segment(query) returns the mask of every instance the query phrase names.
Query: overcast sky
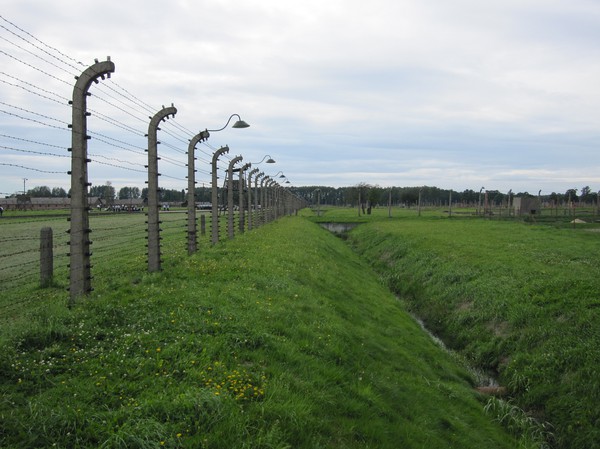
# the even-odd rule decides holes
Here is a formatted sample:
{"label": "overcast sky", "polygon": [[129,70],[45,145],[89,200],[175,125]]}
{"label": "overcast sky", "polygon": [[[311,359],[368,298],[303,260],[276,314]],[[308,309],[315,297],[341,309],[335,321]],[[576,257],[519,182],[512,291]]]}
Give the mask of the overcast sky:
{"label": "overcast sky", "polygon": [[[259,162],[267,153],[278,163],[257,165],[270,176],[282,171],[293,186],[310,185],[348,186],[362,182],[384,186],[434,186],[456,190],[481,189],[548,194],[586,186],[600,190],[600,2],[596,0],[290,0],[98,0],[4,0],[0,15],[0,164],[0,180],[0,193],[11,193],[37,185],[70,188],[70,162],[66,148],[70,146],[70,134],[63,122],[70,123],[70,108],[61,98],[71,99],[73,76],[109,55],[117,68],[111,78],[91,87],[88,108],[114,118],[121,127],[90,116],[89,130],[124,142],[119,149],[92,136],[88,149],[93,161],[88,172],[91,183],[144,187],[143,155],[150,112],[174,104],[178,111],[174,121],[159,130],[161,187],[185,189],[187,140],[200,130],[221,128],[232,113],[237,113],[252,126],[244,130],[228,129],[213,134],[206,144],[198,144],[198,183],[210,181],[208,161],[215,148],[229,144],[229,156],[242,155],[245,162]],[[123,103],[122,92],[135,98],[139,105]],[[219,167],[225,168],[229,160],[224,157]]]}

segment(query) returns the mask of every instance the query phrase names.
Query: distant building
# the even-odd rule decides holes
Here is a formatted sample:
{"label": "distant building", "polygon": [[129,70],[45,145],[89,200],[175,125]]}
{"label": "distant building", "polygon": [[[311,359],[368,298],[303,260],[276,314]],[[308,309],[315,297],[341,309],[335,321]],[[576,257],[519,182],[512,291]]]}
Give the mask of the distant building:
{"label": "distant building", "polygon": [[[0,206],[5,210],[62,210],[70,208],[70,198],[58,197],[31,197],[27,195],[19,195],[9,198],[0,198]],[[98,207],[98,205],[102,206],[102,201],[97,197],[89,197],[89,203],[90,207]]]}
{"label": "distant building", "polygon": [[199,210],[211,210],[212,208],[212,203],[208,202],[196,202],[196,209]]}
{"label": "distant building", "polygon": [[512,201],[513,209],[515,215],[539,215],[541,212],[541,207],[540,200],[536,197],[514,197]]}

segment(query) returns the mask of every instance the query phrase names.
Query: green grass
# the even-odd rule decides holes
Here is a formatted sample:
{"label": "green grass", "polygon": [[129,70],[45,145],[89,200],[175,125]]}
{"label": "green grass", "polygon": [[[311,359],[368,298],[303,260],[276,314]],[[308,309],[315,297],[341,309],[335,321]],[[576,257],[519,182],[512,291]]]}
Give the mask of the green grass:
{"label": "green grass", "polygon": [[[600,264],[600,235],[596,224],[569,226],[553,223],[545,225],[508,221],[446,218],[438,211],[426,211],[420,219],[414,211],[394,211],[392,219],[387,218],[387,211],[377,210],[374,214],[350,233],[349,240],[360,255],[370,261],[385,283],[407,303],[410,309],[422,318],[428,327],[475,366],[496,375],[509,390],[511,400],[529,412],[523,419],[533,418],[552,425],[551,432],[558,448],[600,448]],[[317,220],[324,221],[353,221],[356,212],[333,209]],[[515,415],[515,410],[508,409],[501,413]]]}
{"label": "green grass", "polygon": [[143,252],[135,234],[93,259],[94,292],[69,310],[63,288],[37,289],[34,281],[19,294],[45,300],[44,306],[22,310],[22,320],[11,321],[3,328],[0,361],[0,447],[23,448],[61,447],[66,448],[180,448],[499,448],[534,447],[525,440],[517,441],[486,415],[470,374],[450,355],[431,340],[358,256],[340,240],[304,218],[288,217],[210,248],[204,240],[198,254],[188,258],[185,248],[185,230],[176,223],[164,233],[163,272],[147,274]]}

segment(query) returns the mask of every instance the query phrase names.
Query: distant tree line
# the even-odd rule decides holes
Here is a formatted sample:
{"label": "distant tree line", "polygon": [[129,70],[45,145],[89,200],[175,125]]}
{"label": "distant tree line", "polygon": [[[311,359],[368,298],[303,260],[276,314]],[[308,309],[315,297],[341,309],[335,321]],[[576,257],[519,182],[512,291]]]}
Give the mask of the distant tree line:
{"label": "distant tree line", "polygon": [[[410,207],[417,204],[421,194],[421,205],[428,205],[441,206],[449,204],[451,190],[428,186],[414,187],[383,187],[362,183],[355,186],[338,188],[323,186],[315,186],[293,187],[290,191],[312,204],[316,204],[318,200],[322,204],[344,206],[356,206],[360,203],[375,206],[385,206],[391,201],[391,205],[399,205]],[[527,192],[508,192],[504,193],[497,190],[478,191],[467,189],[461,192],[452,190],[452,204],[476,205],[487,194],[488,204],[492,206],[500,206],[507,203],[509,197],[537,197],[538,195]],[[595,204],[598,200],[598,192],[592,192],[589,186],[584,186],[578,195],[578,189],[568,189],[564,194],[553,192],[547,195],[539,195],[541,201],[557,205],[571,203]]]}
{"label": "distant tree line", "polygon": [[[312,204],[316,203],[341,206],[357,206],[359,202],[367,207],[384,206],[391,200],[392,205],[410,207],[417,204],[421,194],[421,205],[447,206],[450,198],[450,190],[431,186],[403,187],[382,187],[365,183],[361,183],[351,187],[306,186],[289,188],[292,193]],[[98,197],[111,204],[118,200],[147,198],[147,188],[140,189],[134,186],[121,187],[117,193],[110,181],[105,184],[91,186],[88,193],[90,197]],[[540,199],[544,202],[556,205],[573,203],[586,204],[594,204],[598,202],[598,192],[593,192],[588,185],[580,190],[573,188],[563,193],[552,192],[551,194],[540,195]],[[466,188],[463,192],[452,191],[452,203],[457,204],[473,205],[478,203],[485,193]],[[500,206],[507,203],[509,197],[539,196],[528,192],[504,193],[497,190],[487,190],[488,204],[492,206]],[[50,197],[63,198],[68,196],[68,192],[60,187],[36,186],[26,192],[31,197]],[[160,189],[160,201],[186,203],[186,189]],[[195,191],[196,202],[211,202],[211,187],[197,187]]]}
{"label": "distant tree line", "polygon": [[52,197],[57,198],[64,198],[68,196],[67,191],[60,187],[55,187],[51,189],[46,186],[37,186],[28,190],[26,194],[31,197],[42,198],[48,198]]}

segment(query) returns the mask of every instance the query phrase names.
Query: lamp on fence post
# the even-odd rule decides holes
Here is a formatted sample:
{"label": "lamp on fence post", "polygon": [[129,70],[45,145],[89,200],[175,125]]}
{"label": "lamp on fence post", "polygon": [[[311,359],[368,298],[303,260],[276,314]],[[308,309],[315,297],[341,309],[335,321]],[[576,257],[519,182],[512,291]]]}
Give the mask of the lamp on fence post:
{"label": "lamp on fence post", "polygon": [[243,121],[239,115],[237,114],[232,114],[228,119],[226,123],[223,127],[222,127],[218,129],[205,130],[208,132],[218,132],[223,130],[228,126],[231,121],[232,117],[237,117],[238,119],[232,126],[232,128],[240,129],[243,128],[247,128],[250,126],[247,122]]}
{"label": "lamp on fence post", "polygon": [[69,306],[73,305],[78,296],[89,293],[92,289],[91,285],[90,240],[88,192],[89,187],[87,165],[89,161],[87,153],[87,141],[90,137],[87,133],[87,101],[88,91],[93,81],[98,83],[98,78],[103,79],[115,71],[115,66],[108,56],[107,61],[101,62],[95,59],[95,64],[89,67],[78,77],[73,90],[71,105],[72,105],[71,143],[71,169],[68,173],[71,177],[70,225],[69,258],[70,282],[69,286],[70,294]]}
{"label": "lamp on fence post", "polygon": [[[251,126],[240,118],[239,114],[231,114],[222,128],[216,129],[207,129],[202,131],[192,138],[188,147],[188,192],[187,196],[188,210],[188,255],[193,253],[197,250],[196,239],[196,176],[194,151],[198,142],[206,140],[210,137],[210,132],[218,132],[224,130],[231,121],[234,116],[239,119],[230,127],[235,128],[247,128]],[[213,232],[213,243],[215,243],[214,238]],[[219,238],[217,232],[217,242]]]}
{"label": "lamp on fence post", "polygon": [[219,239],[218,197],[218,188],[217,163],[219,156],[229,151],[229,147],[225,146],[216,151],[213,155],[211,169],[212,169],[211,198],[211,227],[212,245],[218,243]]}
{"label": "lamp on fence post", "polygon": [[[276,161],[269,155],[265,155],[261,161],[257,162],[253,162],[250,164],[254,165],[258,165],[264,162],[270,164],[276,163]],[[264,160],[267,159],[266,161]]]}
{"label": "lamp on fence post", "polygon": [[248,204],[247,208],[248,212],[248,231],[252,230],[252,220],[253,216],[252,201],[252,177],[253,175],[258,173],[260,169],[256,168],[253,168],[248,174],[248,182],[247,180],[248,186]]}

